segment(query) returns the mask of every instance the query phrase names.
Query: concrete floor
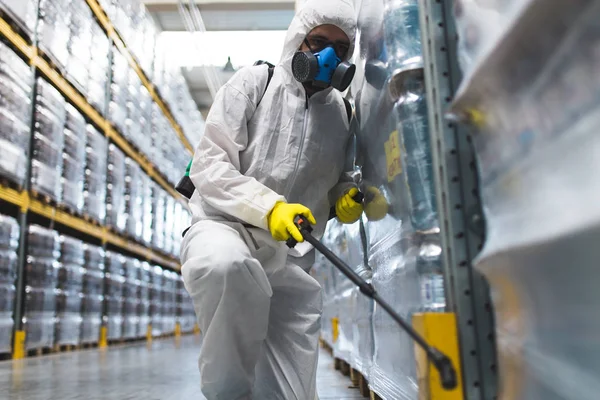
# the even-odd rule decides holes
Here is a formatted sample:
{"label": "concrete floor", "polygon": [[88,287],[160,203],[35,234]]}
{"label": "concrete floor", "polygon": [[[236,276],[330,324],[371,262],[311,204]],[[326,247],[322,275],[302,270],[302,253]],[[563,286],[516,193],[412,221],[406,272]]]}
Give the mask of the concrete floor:
{"label": "concrete floor", "polygon": [[[95,350],[81,351],[27,359],[19,361],[8,361],[0,362],[0,398],[8,400],[138,400],[201,400],[205,398],[200,394],[197,364],[197,357],[200,344],[199,337],[187,336],[177,341],[173,338],[157,341],[150,345],[144,343],[119,347],[111,347],[104,351]],[[333,369],[333,361],[327,353],[321,351],[318,375],[319,400],[346,400],[362,398],[356,389],[350,389],[351,381]]]}

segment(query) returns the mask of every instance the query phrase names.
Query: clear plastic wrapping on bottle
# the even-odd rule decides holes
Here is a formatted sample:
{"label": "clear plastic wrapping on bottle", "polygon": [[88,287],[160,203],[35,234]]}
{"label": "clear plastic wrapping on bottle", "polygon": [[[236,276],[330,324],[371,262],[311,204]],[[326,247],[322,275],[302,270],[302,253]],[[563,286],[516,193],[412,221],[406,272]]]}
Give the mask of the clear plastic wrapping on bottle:
{"label": "clear plastic wrapping on bottle", "polygon": [[165,206],[167,194],[157,183],[152,183],[152,198],[153,202],[152,213],[152,246],[158,249],[164,249],[165,243]]}
{"label": "clear plastic wrapping on bottle", "polygon": [[13,218],[8,216],[0,215],[0,353],[10,353],[12,349],[12,345],[11,341],[14,324],[13,316],[15,296],[15,280],[17,276],[17,252],[20,231],[17,221]]}
{"label": "clear plastic wrapping on bottle", "polygon": [[130,236],[140,240],[142,237],[144,225],[143,222],[144,211],[143,186],[142,176],[144,173],[138,163],[126,156],[125,163],[125,209],[124,213],[126,221],[126,231]]}
{"label": "clear plastic wrapping on bottle", "polygon": [[28,253],[25,268],[25,293],[23,322],[26,333],[26,350],[52,347],[54,343],[56,302],[56,295],[55,291],[57,283],[58,271],[60,264],[58,260],[60,253],[60,245],[58,232],[35,225],[30,225],[28,233]]}
{"label": "clear plastic wrapping on bottle", "polygon": [[33,78],[31,68],[9,48],[0,42],[0,146],[3,150],[0,156],[0,174],[22,187],[24,184],[29,152],[31,108],[31,97]]}
{"label": "clear plastic wrapping on bottle", "polygon": [[99,132],[92,125],[87,125],[86,167],[85,171],[84,190],[84,212],[99,222],[103,222],[105,218],[106,212],[105,199],[106,201],[106,180],[107,158],[106,156],[108,145],[106,137]]}
{"label": "clear plastic wrapping on bottle", "polygon": [[106,115],[105,103],[106,97],[106,83],[108,79],[108,74],[110,66],[109,56],[110,46],[109,40],[103,29],[95,21],[91,26],[91,46],[94,50],[91,53],[88,75],[87,97],[89,102],[103,115]]}
{"label": "clear plastic wrapping on bottle", "polygon": [[66,102],[60,93],[46,81],[39,78],[37,84],[37,93],[34,119],[35,117],[33,139],[32,168],[31,184],[33,190],[48,196],[55,201],[60,202],[61,193],[62,156],[64,140],[64,128],[66,116]]}
{"label": "clear plastic wrapping on bottle", "polygon": [[153,196],[154,191],[153,187],[155,184],[149,176],[144,173],[141,174],[142,192],[142,197],[143,203],[142,207],[143,213],[142,222],[143,220],[142,241],[148,245],[152,244],[154,235],[153,230],[153,203],[154,205]]}
{"label": "clear plastic wrapping on bottle", "polygon": [[152,326],[152,336],[158,336],[162,334],[162,321],[163,316],[162,312],[163,292],[162,288],[164,283],[164,271],[159,265],[152,268],[151,283],[150,281],[149,289],[150,309],[149,307],[150,322]]}
{"label": "clear plastic wrapping on bottle", "polygon": [[39,19],[37,25],[37,37],[39,41],[39,47],[61,67],[65,69],[69,56],[68,45],[71,33],[70,29],[71,19],[71,14],[69,11],[71,1],[67,0],[41,0],[39,4]]}
{"label": "clear plastic wrapping on bottle", "polygon": [[140,317],[138,329],[138,336],[143,337],[147,335],[148,329],[150,322],[150,304],[151,300],[150,293],[150,289],[152,284],[153,274],[152,268],[148,263],[144,261],[141,266],[140,277],[140,300],[138,313]]}
{"label": "clear plastic wrapping on bottle", "polygon": [[70,1],[71,18],[70,27],[70,39],[67,48],[69,54],[66,66],[67,75],[73,83],[82,90],[83,93],[87,95],[88,82],[89,78],[89,67],[91,59],[92,39],[92,26],[95,22],[92,12],[87,3],[79,1]]}
{"label": "clear plastic wrapping on bottle", "polygon": [[107,327],[108,331],[107,336],[109,340],[119,339],[123,337],[123,313],[124,299],[123,294],[125,283],[125,266],[126,260],[123,255],[107,251],[106,256],[105,285],[106,287],[105,294],[105,300],[107,304]]}
{"label": "clear plastic wrapping on bottle", "polygon": [[27,34],[32,35],[35,29],[35,25],[37,17],[37,0],[0,0],[0,8],[8,12],[19,24],[23,28]]}
{"label": "clear plastic wrapping on bottle", "polygon": [[106,208],[106,223],[118,231],[122,232],[126,229],[125,200],[125,155],[117,146],[111,143],[109,146],[108,162]]}
{"label": "clear plastic wrapping on bottle", "polygon": [[126,257],[124,268],[125,277],[125,281],[123,289],[124,304],[123,307],[123,316],[124,320],[123,325],[123,338],[134,338],[138,336],[138,332],[140,321],[140,306],[141,264],[139,260],[130,257]]}
{"label": "clear plastic wrapping on bottle", "polygon": [[85,261],[84,254],[84,245],[82,241],[71,237],[62,235],[60,238],[60,247],[61,251],[60,260],[60,264],[57,275],[56,300],[57,300],[56,313],[55,344],[62,345],[75,345],[79,344],[81,333],[81,326],[82,322],[81,311],[83,287],[83,279],[85,272],[83,265]]}
{"label": "clear plastic wrapping on bottle", "polygon": [[86,122],[83,116],[72,105],[66,104],[66,119],[64,133],[63,162],[62,175],[62,202],[74,211],[79,212],[83,211],[84,201],[84,197],[83,193],[85,172],[86,150],[86,142],[87,138],[86,129]]}
{"label": "clear plastic wrapping on bottle", "polygon": [[384,34],[387,53],[388,68],[391,71],[404,68],[420,60],[421,56],[421,36],[419,24],[419,9],[418,0],[385,0],[385,9],[383,18],[384,22]]}
{"label": "clear plastic wrapping on bottle", "polygon": [[100,335],[100,329],[102,321],[103,285],[105,265],[105,251],[101,247],[86,243],[84,244],[85,272],[83,282],[82,316],[81,339],[81,343],[98,343]]}

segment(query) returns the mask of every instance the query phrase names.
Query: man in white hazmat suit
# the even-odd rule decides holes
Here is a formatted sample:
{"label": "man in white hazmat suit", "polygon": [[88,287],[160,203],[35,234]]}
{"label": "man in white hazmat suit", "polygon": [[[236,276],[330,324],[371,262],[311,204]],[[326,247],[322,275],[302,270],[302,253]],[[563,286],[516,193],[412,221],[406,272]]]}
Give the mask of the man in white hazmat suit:
{"label": "man in white hazmat suit", "polygon": [[206,122],[205,133],[195,153],[189,175],[196,189],[189,202],[193,215],[193,223],[183,240],[181,256],[184,283],[193,300],[203,338],[199,364],[203,394],[209,399],[238,400],[243,399],[316,400],[316,374],[322,298],[320,285],[307,273],[314,260],[314,249],[307,243],[299,243],[292,251],[283,242],[291,236],[302,242],[302,237],[292,222],[295,216],[302,213],[315,227],[314,235],[320,237],[324,231],[331,205],[335,205],[337,217],[344,223],[356,222],[363,211],[362,206],[351,198],[358,192],[352,183],[340,183],[350,135],[348,117],[340,92],[330,87],[318,88],[310,83],[300,83],[292,73],[292,59],[297,51],[334,51],[340,62],[351,57],[355,38],[355,10],[350,0],[309,0],[297,13],[289,28],[282,57],[269,82],[267,64],[240,69],[218,92]]}

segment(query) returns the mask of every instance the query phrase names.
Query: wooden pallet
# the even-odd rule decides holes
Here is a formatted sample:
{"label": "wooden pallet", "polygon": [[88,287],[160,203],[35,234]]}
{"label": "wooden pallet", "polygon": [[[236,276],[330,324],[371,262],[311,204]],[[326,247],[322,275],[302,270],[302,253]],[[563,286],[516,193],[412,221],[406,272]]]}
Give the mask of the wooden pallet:
{"label": "wooden pallet", "polygon": [[77,350],[77,345],[68,344],[64,344],[60,345],[56,344],[53,348],[53,352],[55,353],[64,352],[69,352]]}
{"label": "wooden pallet", "polygon": [[40,348],[39,348],[27,350],[27,357],[37,357],[50,354],[54,352],[52,347],[42,347]]}
{"label": "wooden pallet", "polygon": [[12,358],[12,354],[10,353],[0,353],[0,361],[4,361],[11,360]]}

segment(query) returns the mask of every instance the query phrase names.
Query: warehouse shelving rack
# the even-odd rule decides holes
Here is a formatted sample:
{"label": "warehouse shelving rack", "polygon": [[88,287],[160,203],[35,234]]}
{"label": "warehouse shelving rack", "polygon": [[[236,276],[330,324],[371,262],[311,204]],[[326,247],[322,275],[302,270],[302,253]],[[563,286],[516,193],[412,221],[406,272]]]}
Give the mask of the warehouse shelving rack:
{"label": "warehouse shelving rack", "polygon": [[[40,218],[47,221],[49,225],[60,230],[71,230],[101,243],[104,248],[110,246],[122,252],[176,271],[180,269],[178,260],[116,232],[109,226],[91,221],[83,216],[77,215],[42,197],[30,190],[31,163],[29,163],[24,187],[18,187],[5,182],[0,182],[0,204],[5,203],[3,210],[15,208],[20,227],[19,261],[14,314],[15,328],[14,333],[13,358],[23,358],[25,354],[25,334],[22,320],[24,304],[24,269],[26,261],[27,229],[30,218]],[[30,40],[21,31],[19,22],[15,21],[8,12],[0,9],[0,39],[14,49],[33,69],[34,79],[32,97],[36,94],[35,81],[36,77],[43,77],[57,88],[65,98],[83,114],[85,118],[107,137],[109,141],[115,144],[129,157],[139,164],[143,171],[163,188],[177,201],[186,205],[182,196],[174,190],[161,173],[160,169],[139,151],[104,117],[92,106],[77,88],[51,61],[51,55],[46,55],[37,45],[35,36]],[[152,84],[100,5],[96,0],[85,0],[111,42],[110,51],[115,47],[124,55],[152,97],[168,119],[184,146],[191,155],[194,150],[174,118],[167,104],[159,94],[157,88]],[[106,327],[103,326],[99,340],[100,347],[107,345],[106,334]],[[174,333],[182,331],[177,326]],[[105,102],[109,102],[107,93]]]}

